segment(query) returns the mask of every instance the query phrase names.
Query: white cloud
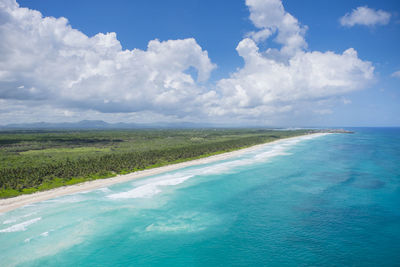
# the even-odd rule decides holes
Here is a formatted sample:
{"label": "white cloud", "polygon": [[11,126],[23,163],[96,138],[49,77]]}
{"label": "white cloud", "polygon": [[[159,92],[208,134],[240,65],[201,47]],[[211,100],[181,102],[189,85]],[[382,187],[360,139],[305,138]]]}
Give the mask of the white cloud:
{"label": "white cloud", "polygon": [[388,24],[390,20],[391,14],[385,11],[381,10],[376,10],[369,8],[366,6],[362,6],[355,9],[350,13],[346,13],[343,17],[340,18],[340,22],[342,26],[346,26],[351,27],[358,24],[359,25],[371,26],[378,25],[384,25]]}
{"label": "white cloud", "polygon": [[[308,110],[322,99],[334,99],[353,91],[363,89],[373,78],[374,68],[370,62],[359,59],[355,49],[350,48],[339,54],[332,52],[306,51],[307,44],[304,39],[305,27],[300,26],[297,20],[283,9],[282,3],[277,0],[260,1],[256,0],[246,0],[250,10],[250,17],[256,27],[263,29],[268,29],[277,32],[277,41],[282,44],[281,50],[271,52],[271,48],[261,52],[256,42],[249,38],[243,39],[238,45],[236,49],[240,56],[244,59],[245,65],[229,77],[217,82],[217,93],[221,98],[219,102],[208,106],[212,114],[221,116],[231,114],[238,116],[261,118],[275,116],[280,113],[292,114],[304,110]],[[328,114],[327,108],[319,108],[313,111],[322,114]]]}
{"label": "white cloud", "polygon": [[235,112],[242,113],[245,109],[247,112],[256,111],[265,112],[265,109],[277,110],[281,107],[294,106],[297,102],[310,101],[342,95],[363,88],[373,77],[373,68],[371,63],[360,60],[357,56],[357,52],[351,48],[340,54],[329,52],[324,53],[316,51],[312,52],[299,52],[291,58],[288,63],[282,62],[269,58],[259,51],[255,43],[249,39],[243,39],[237,47],[238,54],[245,60],[245,66],[229,78],[220,80],[216,86],[223,96],[223,112],[230,112],[229,107],[234,107]]}
{"label": "white cloud", "polygon": [[246,34],[246,37],[248,37],[252,39],[257,42],[261,42],[264,41],[272,35],[274,33],[269,29],[262,29],[264,30],[257,31],[253,31]]}
{"label": "white cloud", "polygon": [[352,103],[353,102],[349,99],[345,98],[342,99],[343,103],[343,104],[347,105]]}
{"label": "white cloud", "polygon": [[[225,122],[266,122],[272,124],[286,120],[290,121],[294,114],[309,113],[327,114],[335,101],[342,103],[341,97],[350,92],[364,88],[373,78],[374,68],[370,62],[361,60],[353,48],[346,49],[343,53],[308,51],[305,35],[307,27],[301,25],[295,17],[285,11],[280,0],[247,0],[251,20],[258,30],[249,33],[235,48],[245,63],[244,67],[212,85],[205,83],[216,66],[211,62],[206,51],[201,48],[193,38],[163,41],[155,40],[150,41],[146,50],[123,50],[115,33],[101,33],[90,37],[71,27],[65,18],[42,17],[40,12],[21,7],[13,0],[0,0],[0,121],[10,121],[14,117],[18,122],[30,117],[36,120],[55,121],[65,119],[104,119],[108,121],[123,121],[179,120]],[[260,51],[258,44],[272,37],[281,45],[281,49],[268,49]],[[193,67],[197,72],[197,81],[186,71]]]}
{"label": "white cloud", "polygon": [[[198,82],[205,82],[215,67],[208,57],[207,51],[202,50],[194,39],[172,40],[162,42],[155,40],[149,42],[147,50],[123,50],[114,33],[99,34],[89,37],[70,26],[65,18],[42,17],[41,13],[25,8],[20,8],[15,2],[2,0],[1,4],[0,47],[0,99],[28,99],[45,100],[69,106],[85,107],[105,112],[129,112],[141,110],[161,110],[167,113],[190,112],[190,103],[204,90],[185,70],[192,67],[198,71]],[[186,102],[186,107],[180,104]]]}
{"label": "white cloud", "polygon": [[396,71],[391,74],[391,77],[400,78],[400,70],[398,71]]}
{"label": "white cloud", "polygon": [[260,29],[260,31],[250,35],[256,42],[265,40],[268,37],[273,33],[277,32],[276,42],[282,45],[281,53],[287,55],[293,55],[298,51],[307,47],[307,44],[304,39],[304,35],[306,31],[306,27],[301,26],[297,19],[287,12],[285,11],[281,1],[279,0],[246,0],[246,4],[250,11],[250,19],[256,27]]}
{"label": "white cloud", "polygon": [[333,111],[329,109],[316,109],[314,112],[321,115],[328,115],[333,113]]}

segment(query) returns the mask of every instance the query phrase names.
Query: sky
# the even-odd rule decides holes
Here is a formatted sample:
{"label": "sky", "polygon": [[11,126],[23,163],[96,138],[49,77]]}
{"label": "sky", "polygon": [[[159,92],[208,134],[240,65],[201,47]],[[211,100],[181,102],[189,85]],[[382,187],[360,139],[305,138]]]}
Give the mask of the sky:
{"label": "sky", "polygon": [[400,2],[395,0],[368,1],[260,0],[213,1],[209,0],[85,1],[67,0],[0,0],[0,124],[40,122],[70,122],[84,120],[103,120],[109,122],[149,123],[174,122],[210,123],[224,125],[287,127],[336,126],[400,126]]}

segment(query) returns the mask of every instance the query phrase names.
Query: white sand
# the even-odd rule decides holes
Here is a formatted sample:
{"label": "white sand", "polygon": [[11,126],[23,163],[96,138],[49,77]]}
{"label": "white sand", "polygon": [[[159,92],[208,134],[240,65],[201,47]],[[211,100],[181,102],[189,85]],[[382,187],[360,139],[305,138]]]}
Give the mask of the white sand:
{"label": "white sand", "polygon": [[[241,155],[245,153],[253,151],[262,147],[282,140],[286,140],[299,137],[300,136],[284,139],[280,139],[273,142],[265,143],[234,151],[203,158],[155,168],[131,173],[124,175],[119,175],[115,177],[84,182],[83,183],[67,186],[57,188],[46,191],[38,192],[32,194],[22,195],[16,197],[4,199],[0,199],[0,213],[5,212],[30,204],[70,194],[79,193],[77,192],[88,191],[109,186],[114,184],[154,175],[160,174],[166,172],[175,170],[186,167],[197,165],[204,164],[227,159],[232,157]],[[320,133],[313,134],[314,135],[325,135]]]}

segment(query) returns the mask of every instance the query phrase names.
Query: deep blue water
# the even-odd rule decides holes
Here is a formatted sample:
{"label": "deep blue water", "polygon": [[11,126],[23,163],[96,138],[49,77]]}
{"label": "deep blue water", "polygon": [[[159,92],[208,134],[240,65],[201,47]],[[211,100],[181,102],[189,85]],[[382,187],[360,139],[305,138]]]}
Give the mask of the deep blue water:
{"label": "deep blue water", "polygon": [[311,138],[302,138],[281,141],[232,159],[184,169],[148,178],[115,185],[103,189],[66,196],[28,206],[0,215],[0,266],[211,266],[400,266],[400,128],[357,128],[355,134],[334,134]]}

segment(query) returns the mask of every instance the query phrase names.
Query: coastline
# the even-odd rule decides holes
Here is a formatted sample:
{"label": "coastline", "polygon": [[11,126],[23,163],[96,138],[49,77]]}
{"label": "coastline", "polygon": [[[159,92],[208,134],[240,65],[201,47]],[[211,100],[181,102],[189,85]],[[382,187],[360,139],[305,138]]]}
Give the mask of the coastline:
{"label": "coastline", "polygon": [[37,192],[32,194],[22,195],[5,199],[0,199],[0,213],[7,212],[23,206],[62,196],[81,192],[94,190],[100,188],[110,186],[114,184],[126,182],[132,180],[160,174],[171,171],[187,167],[210,163],[217,161],[224,160],[250,152],[271,144],[285,140],[294,139],[312,135],[317,136],[325,135],[328,133],[311,133],[313,134],[302,135],[288,138],[284,138],[270,142],[256,145],[249,147],[233,151],[202,158],[164,166],[130,173],[109,178],[99,179],[78,184],[60,187],[45,191]]}

